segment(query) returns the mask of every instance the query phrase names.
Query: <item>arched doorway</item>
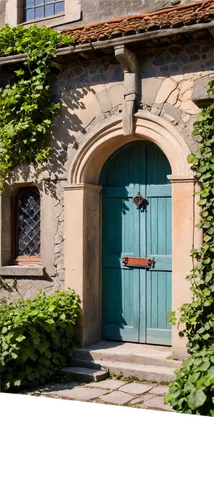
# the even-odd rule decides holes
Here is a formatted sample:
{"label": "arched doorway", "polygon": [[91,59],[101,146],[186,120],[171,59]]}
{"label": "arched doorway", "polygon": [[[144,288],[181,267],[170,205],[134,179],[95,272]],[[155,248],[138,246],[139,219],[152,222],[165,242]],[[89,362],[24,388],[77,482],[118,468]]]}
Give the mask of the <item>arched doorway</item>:
{"label": "arched doorway", "polygon": [[[201,245],[201,229],[193,230],[199,219],[199,208],[196,204],[195,189],[195,181],[187,160],[190,150],[180,132],[171,124],[164,119],[149,112],[140,110],[135,114],[135,133],[131,137],[123,136],[123,127],[121,115],[113,116],[105,119],[90,130],[72,160],[68,174],[68,184],[64,186],[64,245],[65,287],[73,287],[80,297],[83,309],[83,313],[78,334],[79,341],[82,346],[91,345],[101,340],[102,328],[102,188],[100,178],[103,167],[114,152],[130,142],[148,141],[155,145],[164,153],[171,167],[170,181],[172,189],[172,310],[177,312],[182,303],[188,302],[191,296],[188,283],[185,278],[192,266],[192,259],[190,254],[194,240],[195,249]],[[177,359],[181,359],[186,356],[186,339],[179,336],[176,325],[172,326],[172,356]]]}
{"label": "arched doorway", "polygon": [[[134,141],[123,146],[114,152],[107,161],[102,171],[99,183],[103,186],[102,261],[102,334],[104,339],[108,340],[125,341],[164,345],[171,345],[171,327],[168,321],[168,312],[172,307],[172,239],[171,206],[171,183],[167,177],[171,172],[169,161],[161,150],[154,143],[147,141]],[[138,193],[143,197],[142,205],[138,208],[133,201]],[[123,261],[127,257],[129,261]]]}

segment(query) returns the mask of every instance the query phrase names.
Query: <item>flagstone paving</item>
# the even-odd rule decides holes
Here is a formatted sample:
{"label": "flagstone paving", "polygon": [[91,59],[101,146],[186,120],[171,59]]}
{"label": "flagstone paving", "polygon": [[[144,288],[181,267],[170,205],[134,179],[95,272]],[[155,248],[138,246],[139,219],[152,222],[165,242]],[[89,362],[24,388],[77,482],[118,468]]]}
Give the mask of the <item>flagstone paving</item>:
{"label": "flagstone paving", "polygon": [[150,394],[162,395],[162,396],[167,394],[168,390],[168,386],[158,386],[154,388],[150,391]]}
{"label": "flagstone paving", "polygon": [[149,391],[153,388],[153,385],[149,384],[144,384],[133,382],[135,383],[129,383],[124,386],[123,387],[121,390],[130,394],[137,395],[139,395],[145,393]]}
{"label": "flagstone paving", "polygon": [[119,405],[122,405],[129,402],[133,399],[133,395],[127,394],[118,390],[119,391],[114,391],[106,395],[100,397],[101,400],[107,403]]}
{"label": "flagstone paving", "polygon": [[92,388],[88,389],[87,387],[74,387],[70,389],[60,390],[54,393],[51,393],[59,397],[63,398],[70,399],[85,401],[89,401],[98,398],[102,396],[108,392],[107,390],[97,389]]}
{"label": "flagstone paving", "polygon": [[111,378],[107,379],[106,379],[100,382],[92,382],[88,384],[88,387],[92,387],[91,386],[98,388],[113,390],[119,389],[120,387],[125,385],[126,383],[126,382],[118,380],[110,379]]}
{"label": "flagstone paving", "polygon": [[137,398],[132,400],[131,403],[133,405],[139,405],[139,407],[141,402],[141,404],[146,402],[147,400],[152,399],[152,397],[150,393],[149,391],[149,393],[141,395],[141,396]]}
{"label": "flagstone paving", "polygon": [[168,385],[159,385],[155,383],[131,382],[124,380],[116,380],[110,378],[100,382],[83,383],[74,381],[58,384],[50,384],[28,394],[37,396],[48,397],[71,400],[85,401],[105,404],[124,405],[137,408],[150,409],[165,411],[173,411],[170,405],[164,405],[164,398],[168,391]]}
{"label": "flagstone paving", "polygon": [[155,397],[148,400],[142,405],[141,404],[141,409],[142,407],[147,408],[153,408],[162,410],[164,409],[170,411],[172,411],[170,405],[164,405],[163,407],[163,398],[161,397]]}

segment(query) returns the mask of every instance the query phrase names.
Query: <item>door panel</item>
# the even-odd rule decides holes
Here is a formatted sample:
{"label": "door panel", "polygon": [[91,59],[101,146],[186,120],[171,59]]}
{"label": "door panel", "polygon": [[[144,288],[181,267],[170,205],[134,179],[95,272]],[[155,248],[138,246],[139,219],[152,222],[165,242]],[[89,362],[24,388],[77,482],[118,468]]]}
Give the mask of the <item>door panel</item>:
{"label": "door panel", "polygon": [[147,198],[148,202],[147,215],[147,253],[148,257],[152,256],[155,261],[155,267],[147,272],[146,286],[147,306],[147,321],[146,342],[152,344],[167,345],[171,345],[171,326],[168,322],[168,311],[171,310],[171,272],[172,268],[171,245],[171,185],[166,186],[154,185],[150,185],[147,190]]}
{"label": "door panel", "polygon": [[125,269],[108,268],[104,269],[103,278],[105,285],[103,292],[103,302],[105,305],[103,312],[103,338],[108,340],[129,341],[138,342],[139,330],[139,290],[137,286],[139,283],[139,269],[133,269],[131,270]]}
{"label": "door panel", "polygon": [[146,342],[150,344],[170,345],[171,341],[171,330],[167,320],[167,313],[171,308],[171,272],[162,271],[158,270],[158,271],[153,270],[147,273],[147,288],[146,292],[147,298],[147,325]]}
{"label": "door panel", "polygon": [[[171,185],[166,177],[170,172],[170,167],[168,161],[160,150],[154,144],[142,141],[136,141],[127,145],[115,152],[105,165],[101,178],[101,182],[104,186],[103,191],[103,332],[103,338],[111,340],[153,343],[163,345],[171,345],[171,329],[167,319],[167,313],[171,308]],[[122,262],[123,256],[132,257],[155,257],[155,269],[125,267]],[[138,210],[134,204],[133,199],[139,191],[147,201],[146,209],[142,211]]]}
{"label": "door panel", "polygon": [[106,187],[104,191],[103,216],[103,225],[105,229],[103,233],[103,338],[111,340],[131,340],[138,343],[139,331],[139,270],[126,268],[122,262],[123,256],[139,256],[139,213],[137,219],[134,208],[133,201],[134,192],[133,188],[110,188]]}

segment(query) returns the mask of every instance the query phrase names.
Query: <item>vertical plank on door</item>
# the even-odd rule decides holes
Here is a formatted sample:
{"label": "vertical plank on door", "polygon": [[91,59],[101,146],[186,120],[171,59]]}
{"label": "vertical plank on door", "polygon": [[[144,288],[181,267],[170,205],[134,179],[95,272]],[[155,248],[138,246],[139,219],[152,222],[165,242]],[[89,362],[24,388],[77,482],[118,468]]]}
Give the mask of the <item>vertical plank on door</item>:
{"label": "vertical plank on door", "polygon": [[139,189],[139,157],[140,159],[139,147],[134,148],[133,143],[126,146],[121,150],[117,151],[108,161],[104,169],[103,177],[104,181],[103,198],[103,338],[111,340],[138,342],[139,332],[139,269],[132,269],[126,268],[122,263],[123,256],[139,256],[139,214],[136,208],[133,204],[133,198]]}
{"label": "vertical plank on door", "polygon": [[148,202],[147,215],[147,256],[155,258],[155,268],[146,271],[146,276],[147,282],[146,286],[147,302],[147,322],[146,343],[162,345],[171,345],[171,327],[168,322],[168,312],[171,308],[171,184],[167,177],[170,172],[170,166],[165,156],[155,145],[150,143],[147,147],[147,180],[146,193]]}
{"label": "vertical plank on door", "polygon": [[[139,335],[139,340],[142,344],[146,342],[147,315],[147,304],[146,281],[146,269],[141,267],[139,271],[140,275],[140,288],[139,292],[140,296],[140,303],[139,320],[140,324]],[[141,195],[146,199],[146,189],[147,167],[147,143],[142,141],[139,153],[140,153],[139,164],[140,164],[139,181],[140,182],[139,189]],[[140,243],[140,257],[146,257],[146,234],[147,214],[146,210],[139,211],[139,221]]]}

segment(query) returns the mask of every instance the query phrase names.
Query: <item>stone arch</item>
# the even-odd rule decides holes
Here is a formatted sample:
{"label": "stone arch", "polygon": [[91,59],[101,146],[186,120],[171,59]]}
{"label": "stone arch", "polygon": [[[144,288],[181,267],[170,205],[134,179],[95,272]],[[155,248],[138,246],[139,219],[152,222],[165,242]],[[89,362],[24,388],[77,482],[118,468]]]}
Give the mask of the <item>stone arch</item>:
{"label": "stone arch", "polygon": [[[65,286],[74,288],[81,298],[83,309],[83,313],[80,331],[80,341],[82,345],[89,345],[101,340],[102,294],[102,202],[100,179],[100,174],[105,163],[112,153],[130,141],[145,140],[153,142],[163,151],[171,166],[172,175],[168,176],[172,182],[172,289],[172,310],[178,310],[183,301],[188,302],[190,297],[189,286],[185,278],[193,264],[190,255],[193,243],[196,248],[201,244],[201,231],[193,229],[198,220],[198,212],[196,204],[194,176],[186,159],[191,150],[183,137],[174,126],[163,118],[155,115],[148,111],[139,110],[135,115],[135,135],[124,136],[122,118],[120,114],[102,121],[88,133],[85,140],[80,146],[73,160],[68,175],[68,184],[64,187],[65,217],[64,229],[65,273]],[[172,343],[172,355],[177,359],[182,359],[186,354],[185,340],[179,337],[176,327],[173,326]]]}
{"label": "stone arch", "polygon": [[99,183],[100,174],[104,164],[108,158],[114,151],[130,141],[146,139],[155,143],[164,153],[168,159],[171,166],[173,177],[186,177],[191,175],[190,169],[187,161],[187,157],[191,150],[182,136],[176,129],[176,127],[169,123],[163,118],[155,115],[148,111],[138,111],[135,115],[135,134],[132,136],[123,136],[123,127],[121,115],[116,116],[106,119],[91,130],[87,135],[86,139],[81,145],[75,156],[68,174],[68,180],[69,184],[79,184],[84,183],[95,184]]}

